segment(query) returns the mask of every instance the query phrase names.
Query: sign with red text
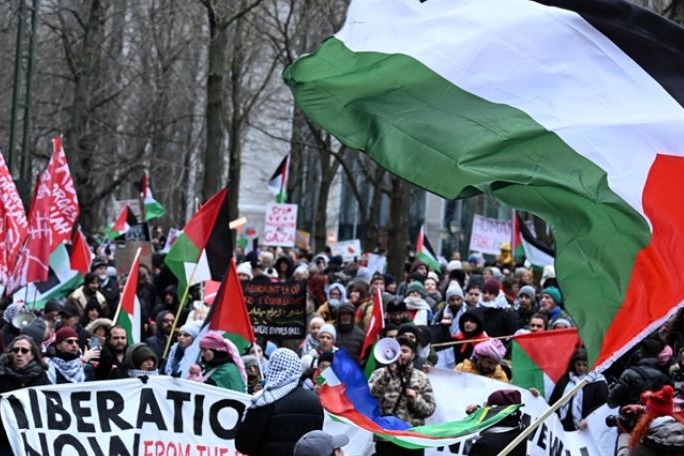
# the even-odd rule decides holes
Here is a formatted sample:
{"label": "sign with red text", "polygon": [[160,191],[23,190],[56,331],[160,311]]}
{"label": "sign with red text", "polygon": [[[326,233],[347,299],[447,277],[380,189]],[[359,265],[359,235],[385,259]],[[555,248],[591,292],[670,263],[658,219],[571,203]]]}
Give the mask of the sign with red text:
{"label": "sign with red text", "polygon": [[250,402],[248,395],[200,383],[163,376],[141,379],[132,379],[44,386],[35,388],[24,388],[3,394],[0,403],[0,411],[14,455],[126,455],[151,456],[171,454],[193,456],[237,456],[234,444],[236,430]]}
{"label": "sign with red text", "polygon": [[473,220],[469,250],[486,254],[498,255],[500,252],[500,247],[503,242],[510,243],[512,226],[510,219],[506,220],[501,220],[490,218],[475,214]]}
{"label": "sign with red text", "polygon": [[295,247],[296,232],[297,212],[298,208],[297,204],[268,203],[266,207],[264,231],[261,240],[261,244],[269,246]]}

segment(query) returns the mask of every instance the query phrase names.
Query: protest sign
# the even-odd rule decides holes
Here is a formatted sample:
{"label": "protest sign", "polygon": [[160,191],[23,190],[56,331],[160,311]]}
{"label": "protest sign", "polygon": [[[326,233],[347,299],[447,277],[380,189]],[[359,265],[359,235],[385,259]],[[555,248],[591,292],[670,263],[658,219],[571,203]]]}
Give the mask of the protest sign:
{"label": "protest sign", "polygon": [[471,251],[495,255],[499,254],[499,249],[502,242],[511,242],[511,233],[512,227],[511,220],[501,220],[485,217],[475,214],[473,220],[469,249]]}
{"label": "protest sign", "polygon": [[103,455],[138,456],[176,455],[199,456],[236,454],[234,439],[237,426],[241,421],[250,399],[248,395],[195,382],[161,376],[148,378],[145,383],[139,379],[132,379],[51,386],[21,389],[4,394],[0,406],[0,412],[14,454],[50,456],[65,455]]}
{"label": "protest sign", "polygon": [[368,253],[367,266],[371,274],[376,273],[374,272],[384,273],[386,269],[387,257],[383,255],[372,253]]}
{"label": "protest sign", "polygon": [[269,203],[266,207],[264,232],[262,238],[262,245],[272,246],[295,247],[297,213],[298,205],[294,204]]}
{"label": "protest sign", "polygon": [[309,251],[310,247],[310,232],[301,230],[296,230],[295,246],[301,250]]}
{"label": "protest sign", "polygon": [[360,240],[356,239],[354,240],[340,241],[330,245],[332,255],[334,256],[338,255],[343,257],[343,261],[348,262],[353,261],[356,259],[360,258],[362,253]]}
{"label": "protest sign", "polygon": [[242,285],[246,303],[255,334],[267,336],[271,338],[303,338],[306,334],[306,309],[307,283],[305,279],[301,281],[291,281],[280,283],[266,283],[258,281],[243,281]]}
{"label": "protest sign", "polygon": [[129,241],[124,244],[118,244],[116,251],[116,262],[117,274],[120,276],[128,274],[138,248],[141,248],[140,264],[145,266],[152,272],[152,259],[153,249],[151,243],[147,241]]}

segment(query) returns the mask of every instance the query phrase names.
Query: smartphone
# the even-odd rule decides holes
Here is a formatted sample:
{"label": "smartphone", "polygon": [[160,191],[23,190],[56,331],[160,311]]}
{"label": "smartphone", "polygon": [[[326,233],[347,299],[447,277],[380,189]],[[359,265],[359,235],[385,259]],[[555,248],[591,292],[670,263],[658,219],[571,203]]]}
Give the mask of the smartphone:
{"label": "smartphone", "polygon": [[92,349],[101,347],[100,346],[100,340],[98,337],[94,336],[90,338],[90,348]]}

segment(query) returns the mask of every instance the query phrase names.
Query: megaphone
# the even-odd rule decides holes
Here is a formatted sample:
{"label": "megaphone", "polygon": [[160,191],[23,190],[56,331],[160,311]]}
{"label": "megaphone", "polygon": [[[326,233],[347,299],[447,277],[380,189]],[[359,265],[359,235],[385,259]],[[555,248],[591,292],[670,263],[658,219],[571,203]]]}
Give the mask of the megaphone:
{"label": "megaphone", "polygon": [[400,344],[394,338],[388,337],[379,340],[374,347],[373,354],[375,358],[379,363],[388,365],[397,362],[401,352]]}
{"label": "megaphone", "polygon": [[20,312],[13,317],[11,323],[15,328],[20,329],[25,326],[31,324],[36,318],[35,314],[28,312]]}

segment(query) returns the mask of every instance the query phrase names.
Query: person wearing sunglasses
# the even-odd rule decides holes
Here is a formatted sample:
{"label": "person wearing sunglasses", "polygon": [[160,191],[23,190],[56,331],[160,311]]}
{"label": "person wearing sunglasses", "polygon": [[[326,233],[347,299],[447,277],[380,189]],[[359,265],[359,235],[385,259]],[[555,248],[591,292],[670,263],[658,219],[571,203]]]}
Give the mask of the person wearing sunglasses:
{"label": "person wearing sunglasses", "polygon": [[[55,341],[48,349],[48,354],[47,363],[48,367],[47,374],[50,383],[55,384],[84,382],[86,378],[80,354],[78,333],[72,328],[67,326],[59,329],[55,334]],[[84,360],[89,361],[88,356],[91,358],[97,354],[89,350],[84,355]]]}
{"label": "person wearing sunglasses", "polygon": [[[48,385],[49,383],[46,373],[47,366],[42,361],[39,347],[33,339],[26,335],[20,335],[13,339],[8,346],[8,351],[0,356],[0,393],[3,393],[21,388]],[[5,431],[0,427],[0,454],[12,454],[10,449],[9,444]]]}

